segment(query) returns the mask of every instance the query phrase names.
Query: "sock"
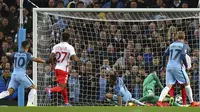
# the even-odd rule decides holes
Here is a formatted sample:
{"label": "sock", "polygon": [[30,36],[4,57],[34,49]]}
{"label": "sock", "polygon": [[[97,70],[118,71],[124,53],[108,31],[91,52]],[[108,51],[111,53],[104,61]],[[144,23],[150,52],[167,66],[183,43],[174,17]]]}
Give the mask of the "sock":
{"label": "sock", "polygon": [[68,98],[68,93],[66,87],[62,92],[62,94],[65,104],[68,104],[69,103]]}
{"label": "sock", "polygon": [[29,105],[33,104],[34,98],[35,94],[36,96],[37,90],[35,89],[31,89],[28,95],[28,100],[27,105]]}
{"label": "sock", "polygon": [[53,92],[60,92],[64,89],[59,86],[55,86],[57,87],[54,87],[50,89],[52,93]]}
{"label": "sock", "polygon": [[162,91],[158,101],[161,101],[161,103],[169,91],[169,88],[166,86]]}
{"label": "sock", "polygon": [[190,86],[191,85],[189,85],[185,86],[185,87],[188,98],[191,104],[193,101],[192,90]]}
{"label": "sock", "polygon": [[184,84],[181,84],[182,90],[182,95],[183,105],[186,105],[186,100],[187,96],[185,86]]}
{"label": "sock", "polygon": [[10,95],[11,94],[7,91],[4,91],[0,93],[0,99],[2,99]]}
{"label": "sock", "polygon": [[131,101],[138,105],[143,106],[145,106],[145,104],[133,98],[131,98]]}
{"label": "sock", "polygon": [[170,90],[169,93],[170,96],[173,97],[174,97],[174,86],[176,85],[173,85]]}

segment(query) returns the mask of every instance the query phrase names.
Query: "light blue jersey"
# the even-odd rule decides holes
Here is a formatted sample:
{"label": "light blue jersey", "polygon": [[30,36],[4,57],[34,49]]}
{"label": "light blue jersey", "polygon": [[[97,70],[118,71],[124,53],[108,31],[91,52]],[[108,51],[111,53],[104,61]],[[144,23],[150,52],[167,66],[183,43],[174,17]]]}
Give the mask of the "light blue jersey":
{"label": "light blue jersey", "polygon": [[113,100],[116,100],[117,102],[118,96],[121,96],[122,97],[122,101],[126,103],[127,102],[131,100],[132,96],[130,92],[128,90],[123,81],[120,77],[118,77],[116,85],[114,87],[114,93]]}
{"label": "light blue jersey", "polygon": [[169,46],[165,52],[166,53],[167,53],[169,57],[168,56],[168,61],[167,68],[172,68],[176,67],[177,68],[181,68],[182,66],[182,60],[181,58],[182,54],[186,54],[186,45],[184,43],[180,42],[175,42],[173,43]]}
{"label": "light blue jersey", "polygon": [[[187,68],[186,56],[186,52],[187,46],[182,42],[175,42],[173,43],[169,46],[165,52],[164,56],[162,57],[168,56],[168,62],[166,70],[166,85],[171,85],[176,83],[177,80],[180,84],[185,84],[190,82],[189,78],[185,70],[182,66],[184,65],[182,65],[183,63],[186,67]],[[165,57],[163,60],[164,63],[165,59]]]}
{"label": "light blue jersey", "polygon": [[10,55],[14,58],[14,69],[12,75],[11,80],[9,84],[9,85],[8,89],[9,88],[17,89],[20,84],[23,84],[25,88],[27,88],[33,85],[33,81],[27,76],[26,71],[27,66],[29,61],[33,59],[32,55],[29,53],[27,53],[22,51],[20,52],[16,52]]}
{"label": "light blue jersey", "polygon": [[18,73],[24,73],[25,75],[27,67],[27,66],[30,60],[32,60],[33,57],[32,56],[30,53],[27,53],[22,51],[20,52],[16,52],[11,55],[14,59],[14,67],[13,74],[17,74],[21,75]]}

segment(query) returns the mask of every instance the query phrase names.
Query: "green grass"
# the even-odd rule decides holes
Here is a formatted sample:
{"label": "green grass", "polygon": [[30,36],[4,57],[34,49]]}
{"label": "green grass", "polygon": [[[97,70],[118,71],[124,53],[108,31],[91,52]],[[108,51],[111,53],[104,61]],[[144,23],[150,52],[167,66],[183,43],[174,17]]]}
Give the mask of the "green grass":
{"label": "green grass", "polygon": [[200,107],[0,107],[0,112],[200,112]]}

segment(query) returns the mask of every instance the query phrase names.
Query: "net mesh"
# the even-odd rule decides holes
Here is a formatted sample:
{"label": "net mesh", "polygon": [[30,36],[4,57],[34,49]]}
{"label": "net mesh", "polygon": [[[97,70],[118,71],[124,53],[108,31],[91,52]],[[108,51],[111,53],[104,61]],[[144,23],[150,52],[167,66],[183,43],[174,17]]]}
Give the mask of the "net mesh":
{"label": "net mesh", "polygon": [[[191,80],[191,85],[195,100],[199,101],[199,94],[198,63],[199,51],[198,47],[199,45],[198,14],[194,12],[148,12],[109,12],[105,13],[91,12],[46,12],[38,12],[37,13],[37,56],[44,58],[48,58],[54,45],[60,42],[62,32],[66,31],[70,32],[71,36],[69,43],[73,45],[77,54],[81,61],[81,63],[77,63],[71,62],[67,87],[68,87],[70,102],[74,105],[85,105],[89,106],[94,105],[96,106],[113,105],[106,101],[104,95],[107,92],[112,92],[112,88],[107,83],[106,79],[109,75],[109,70],[114,70],[116,75],[122,76],[129,90],[132,94],[133,98],[139,99],[142,95],[142,83],[146,76],[152,71],[156,71],[163,85],[165,85],[165,73],[159,73],[162,63],[161,56],[168,45],[175,40],[175,36],[176,32],[181,30],[186,33],[186,42],[190,47],[188,53],[192,59],[192,70],[188,73]],[[58,93],[53,94],[51,98],[47,97],[45,90],[46,87],[52,87],[58,84],[53,80],[54,72],[50,70],[50,66],[38,63],[37,68],[38,101],[37,99],[38,106],[55,106],[62,105],[63,101],[61,95]],[[180,94],[179,86],[178,85],[175,94]],[[156,90],[156,95],[160,95],[161,90]],[[101,70],[102,67],[106,67],[106,71]]]}

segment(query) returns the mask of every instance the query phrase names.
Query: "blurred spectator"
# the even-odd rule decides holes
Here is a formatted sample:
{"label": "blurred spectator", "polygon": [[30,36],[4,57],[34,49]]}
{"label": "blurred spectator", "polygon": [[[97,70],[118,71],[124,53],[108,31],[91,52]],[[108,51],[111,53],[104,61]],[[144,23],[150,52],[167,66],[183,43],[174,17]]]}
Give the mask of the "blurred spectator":
{"label": "blurred spectator", "polygon": [[74,0],[70,2],[69,2],[67,6],[67,8],[76,8],[76,4],[80,1],[78,0]]}
{"label": "blurred spectator", "polygon": [[100,71],[99,82],[99,89],[100,87],[99,94],[99,100],[102,101],[105,99],[106,89],[107,81],[106,77],[108,73],[105,67],[101,67]]}
{"label": "blurred spectator", "polygon": [[3,17],[2,22],[0,26],[0,31],[4,33],[4,36],[6,36],[10,34],[11,32],[11,26],[9,24],[8,18],[4,18]]}
{"label": "blurred spectator", "polygon": [[7,4],[2,1],[4,0],[0,0],[0,18],[3,17],[8,17],[9,11],[9,9]]}
{"label": "blurred spectator", "polygon": [[85,8],[85,6],[84,2],[80,1],[76,4],[76,8]]}
{"label": "blurred spectator", "polygon": [[189,3],[185,2],[182,4],[182,8],[188,8],[188,4]]}
{"label": "blurred spectator", "polygon": [[6,56],[2,56],[1,59],[0,66],[0,70],[3,70],[5,68],[7,61],[8,63],[8,58]]}
{"label": "blurred spectator", "polygon": [[58,0],[57,4],[57,8],[64,8],[64,1],[62,0]]}
{"label": "blurred spectator", "polygon": [[32,16],[29,16],[29,12],[25,7],[23,11],[24,21],[24,28],[26,28],[26,32],[29,33],[33,32],[32,31]]}
{"label": "blurred spectator", "polygon": [[118,58],[119,57],[119,53],[118,53],[114,50],[114,46],[112,44],[108,45],[107,49],[108,50],[103,53],[103,57],[108,57],[110,64],[111,65],[113,65]]}
{"label": "blurred spectator", "polygon": [[55,8],[55,0],[49,0],[48,3],[49,8]]}
{"label": "blurred spectator", "polygon": [[[15,27],[17,27],[18,23],[19,13],[16,8],[15,5],[11,5],[10,8],[9,14],[8,18],[9,24]],[[16,35],[14,34],[18,31],[12,32],[13,34],[11,35]],[[31,22],[31,24],[32,24],[32,23]]]}
{"label": "blurred spectator", "polygon": [[129,8],[138,8],[137,3],[136,1],[132,1],[131,3],[130,1],[130,4]]}
{"label": "blurred spectator", "polygon": [[17,46],[14,42],[13,37],[9,36],[6,37],[6,38],[8,45],[8,49],[10,50],[17,51]]}
{"label": "blurred spectator", "polygon": [[92,2],[86,6],[88,7],[86,8],[101,8],[101,3],[100,5],[99,0],[92,0]]}
{"label": "blurred spectator", "polygon": [[152,8],[165,8],[166,7],[164,3],[163,4],[163,0],[156,0],[156,5],[153,5]]}
{"label": "blurred spectator", "polygon": [[86,64],[87,60],[88,62],[89,60],[88,54],[86,50],[83,50],[81,54],[80,61],[83,63],[81,64]]}
{"label": "blurred spectator", "polygon": [[[4,72],[3,73],[0,77],[0,92],[5,91],[8,89],[8,86],[11,79],[11,73],[9,68],[4,68]],[[14,90],[16,91],[12,94],[14,95],[8,96],[5,98],[3,99],[14,100],[17,96],[17,90]]]}
{"label": "blurred spectator", "polygon": [[191,38],[190,40],[189,38],[189,46],[193,49],[195,49],[199,47],[199,29],[195,29],[192,37]]}
{"label": "blurred spectator", "polygon": [[100,68],[105,68],[108,73],[111,69],[111,68],[109,64],[109,60],[106,58],[103,59],[103,65],[99,68],[102,69]]}
{"label": "blurred spectator", "polygon": [[70,101],[75,102],[79,102],[80,87],[79,76],[79,75],[76,70],[71,70],[71,72],[68,80],[69,94]]}
{"label": "blurred spectator", "polygon": [[124,8],[124,7],[123,3],[119,0],[110,0],[112,1],[108,2],[104,5],[103,6],[102,8]]}
{"label": "blurred spectator", "polygon": [[173,0],[173,1],[170,7],[173,8],[181,8],[183,3],[181,0]]}

